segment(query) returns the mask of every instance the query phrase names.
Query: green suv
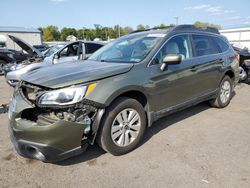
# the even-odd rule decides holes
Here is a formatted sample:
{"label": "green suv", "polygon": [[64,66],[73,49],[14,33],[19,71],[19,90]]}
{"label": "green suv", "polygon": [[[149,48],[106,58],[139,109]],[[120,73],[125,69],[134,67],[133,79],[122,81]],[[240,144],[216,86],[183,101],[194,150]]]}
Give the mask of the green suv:
{"label": "green suv", "polygon": [[214,30],[197,28],[191,25],[182,25],[165,29],[141,31],[135,32],[122,37],[108,44],[97,51],[87,60],[83,63],[78,62],[61,64],[34,71],[24,76],[21,82],[15,89],[9,108],[10,132],[12,141],[18,153],[25,157],[52,162],[62,160],[81,153],[88,145],[96,142],[106,151],[114,155],[121,155],[129,152],[136,148],[142,140],[147,127],[151,126],[154,121],[169,114],[204,101],[209,101],[211,105],[220,108],[227,106],[231,100],[233,88],[239,79],[239,64],[235,52],[226,39]]}

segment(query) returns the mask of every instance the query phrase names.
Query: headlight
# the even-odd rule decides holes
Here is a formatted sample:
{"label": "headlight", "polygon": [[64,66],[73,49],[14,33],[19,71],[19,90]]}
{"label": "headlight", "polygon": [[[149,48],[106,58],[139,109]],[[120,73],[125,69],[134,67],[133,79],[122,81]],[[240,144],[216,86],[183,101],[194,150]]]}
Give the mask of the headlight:
{"label": "headlight", "polygon": [[74,104],[80,102],[83,98],[84,96],[88,94],[94,89],[93,86],[95,87],[96,84],[92,84],[88,86],[83,86],[66,88],[52,91],[49,91],[40,96],[38,100],[38,105],[43,106],[48,106],[59,105],[61,106]]}
{"label": "headlight", "polygon": [[18,70],[26,66],[22,64],[18,64],[15,66],[15,70]]}
{"label": "headlight", "polygon": [[9,69],[12,71],[16,70],[16,65],[12,65],[12,67],[11,65]]}

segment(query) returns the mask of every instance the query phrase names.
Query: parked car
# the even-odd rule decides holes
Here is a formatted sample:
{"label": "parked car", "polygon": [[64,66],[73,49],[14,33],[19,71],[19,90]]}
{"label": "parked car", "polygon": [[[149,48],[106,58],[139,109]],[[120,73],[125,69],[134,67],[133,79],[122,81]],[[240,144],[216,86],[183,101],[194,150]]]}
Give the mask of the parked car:
{"label": "parked car", "polygon": [[6,35],[23,50],[19,51],[15,50],[12,49],[2,48],[0,50],[0,74],[4,74],[4,66],[10,63],[12,64],[14,63],[18,64],[23,61],[25,60],[29,60],[31,62],[37,61],[41,61],[43,58],[43,54],[38,50],[33,47],[17,37],[10,35]]}
{"label": "parked car", "polygon": [[17,151],[23,156],[44,161],[58,161],[79,154],[96,141],[105,151],[115,155],[122,155],[135,149],[142,140],[147,127],[151,126],[153,122],[164,116],[204,101],[209,101],[211,105],[220,108],[226,107],[230,102],[234,87],[239,79],[239,64],[234,51],[225,37],[215,33],[188,25],[181,25],[167,29],[143,31],[124,36],[108,44],[97,51],[83,63],[69,63],[59,64],[31,72],[22,77],[22,82],[15,90],[9,109],[10,129],[11,138]]}
{"label": "parked car", "polygon": [[33,47],[37,49],[41,52],[42,52],[48,49],[50,47],[48,45],[44,44],[40,45],[33,45]]}
{"label": "parked car", "polygon": [[233,49],[239,54],[239,58],[240,72],[240,80],[247,83],[250,83],[250,50],[248,48],[241,46],[237,46],[233,45]]}
{"label": "parked car", "polygon": [[74,42],[70,42],[62,44],[54,45],[56,46],[52,47],[44,52],[44,57],[45,55],[44,61],[35,63],[25,62],[21,64],[15,65],[9,68],[9,71],[4,70],[7,72],[6,79],[7,83],[11,86],[15,86],[20,80],[22,75],[24,75],[34,70],[60,63],[69,62],[85,59],[87,57],[88,57],[94,52],[100,48],[105,44],[100,42],[84,41],[76,41]]}

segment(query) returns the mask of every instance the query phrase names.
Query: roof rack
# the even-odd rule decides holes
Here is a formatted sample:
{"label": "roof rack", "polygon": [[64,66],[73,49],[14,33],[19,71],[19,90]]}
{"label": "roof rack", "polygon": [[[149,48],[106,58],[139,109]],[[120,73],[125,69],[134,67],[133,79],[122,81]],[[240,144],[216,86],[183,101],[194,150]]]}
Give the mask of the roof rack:
{"label": "roof rack", "polygon": [[168,29],[172,28],[173,30],[173,31],[190,30],[202,31],[216,33],[216,34],[220,34],[218,29],[213,27],[196,27],[195,25],[191,25],[185,24],[187,25],[181,25],[175,26],[173,25],[167,26],[163,28],[164,27],[159,28],[155,27],[157,28],[153,28],[142,30],[136,30],[129,33],[130,34],[142,32],[147,31],[149,31],[161,29]]}
{"label": "roof rack", "polygon": [[179,25],[175,27],[174,26],[173,31],[188,30],[194,30],[203,31],[210,32],[218,34],[220,34],[218,29],[213,27],[208,27],[210,26],[206,27],[197,27],[194,25]]}
{"label": "roof rack", "polygon": [[142,32],[146,31],[150,31],[152,29],[147,29],[143,30],[136,30],[129,33],[130,34]]}
{"label": "roof rack", "polygon": [[129,34],[142,32],[147,31],[158,30],[163,29],[167,29],[172,28],[175,26],[171,24],[171,25],[163,27],[156,27],[143,30],[136,30],[129,33]]}

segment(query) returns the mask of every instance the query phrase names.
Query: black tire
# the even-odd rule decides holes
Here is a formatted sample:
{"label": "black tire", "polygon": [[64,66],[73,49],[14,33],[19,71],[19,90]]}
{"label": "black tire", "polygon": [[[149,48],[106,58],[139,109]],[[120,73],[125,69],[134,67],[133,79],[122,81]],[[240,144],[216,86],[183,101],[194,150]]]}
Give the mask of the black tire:
{"label": "black tire", "polygon": [[[104,150],[112,154],[113,155],[122,155],[127,153],[135,149],[139,144],[142,140],[146,129],[146,115],[144,110],[142,106],[137,100],[129,98],[124,97],[120,97],[122,98],[119,98],[110,105],[107,109],[102,120],[98,133],[97,138],[97,142],[100,147]],[[124,132],[124,138],[122,142],[125,143],[125,135],[126,135],[130,134],[130,135],[126,137],[129,138],[130,141],[133,140],[129,145],[125,146],[118,146],[112,138],[111,133],[114,122],[118,115],[127,110],[128,109],[129,109],[135,112],[139,115],[140,121],[137,122],[141,123],[140,127],[138,131],[136,131],[137,137],[133,139],[131,133],[125,134]],[[132,126],[127,126],[129,130],[129,132],[132,130]],[[128,129],[124,130],[120,129],[120,130],[116,132],[122,131],[126,131]],[[124,127],[122,128],[125,129]]]}
{"label": "black tire", "polygon": [[[219,92],[217,97],[214,99],[210,101],[209,101],[211,106],[218,108],[223,108],[227,106],[230,102],[232,97],[233,87],[232,79],[228,76],[226,76],[228,75],[224,76],[220,84]],[[224,92],[225,92],[223,88],[223,86],[225,83],[229,83],[230,89],[231,90],[227,92],[229,96],[224,100],[222,94]]]}
{"label": "black tire", "polygon": [[0,75],[3,75],[4,73],[3,66],[7,63],[5,61],[1,60],[0,61]]}

